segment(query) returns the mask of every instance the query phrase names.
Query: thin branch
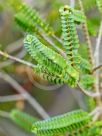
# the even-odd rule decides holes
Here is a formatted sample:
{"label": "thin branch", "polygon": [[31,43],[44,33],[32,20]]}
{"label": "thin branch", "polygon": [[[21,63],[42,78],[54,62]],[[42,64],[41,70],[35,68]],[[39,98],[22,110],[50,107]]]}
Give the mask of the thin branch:
{"label": "thin branch", "polygon": [[93,122],[96,122],[100,116],[100,112],[98,112],[94,115],[93,120]]}
{"label": "thin branch", "polygon": [[93,73],[98,70],[102,68],[102,64],[101,64],[97,66],[93,69]]}
{"label": "thin branch", "polygon": [[[94,59],[93,54],[92,45],[89,34],[86,20],[85,23],[82,24],[82,25],[84,32],[85,38],[88,46],[87,47],[89,57],[89,61],[93,68],[94,66]],[[95,98],[95,101],[97,105],[98,106],[102,105],[101,97],[100,99],[101,94],[99,94],[98,84],[97,80],[98,81],[97,79],[96,83],[93,84],[93,88],[95,89],[93,89],[96,94],[100,95],[100,96]],[[84,9],[83,5],[82,0],[78,0],[80,7],[81,10],[84,14]],[[93,75],[94,77],[94,72]]]}
{"label": "thin branch", "polygon": [[[99,59],[100,55],[99,57],[101,44],[102,32],[102,20],[100,26],[99,30],[98,37],[96,41],[96,47],[94,55],[95,61],[95,65],[98,66],[100,62],[99,63]],[[96,81],[97,87],[97,91],[99,91],[99,68],[101,67],[99,67],[96,73]],[[97,69],[97,68],[96,67],[96,69]]]}
{"label": "thin branch", "polygon": [[6,57],[4,58],[8,58],[14,61],[16,61],[23,64],[28,66],[32,68],[35,68],[37,66],[33,64],[28,62],[15,57],[8,54],[0,50],[0,55]]}
{"label": "thin branch", "polygon": [[35,110],[36,108],[36,110],[41,116],[41,117],[45,119],[49,117],[49,116],[43,108],[35,99],[35,98],[30,95],[19,83],[7,74],[3,72],[0,73],[0,78],[4,79],[6,81],[13,87],[17,90],[17,93],[18,91],[21,95],[22,93],[22,96],[30,103],[28,104],[32,104],[31,105]]}
{"label": "thin branch", "polygon": [[[86,22],[82,24],[83,32],[84,30],[85,39],[87,43],[87,47],[89,58],[89,60],[93,67],[94,65],[93,54],[92,50],[92,46],[89,34],[88,29],[87,22],[85,21]],[[78,0],[80,8],[83,14],[85,14],[83,5],[82,0]]]}
{"label": "thin branch", "polygon": [[88,115],[93,116],[99,112],[100,108],[101,107],[97,107]]}
{"label": "thin branch", "polygon": [[[53,47],[54,47],[55,50],[59,53],[66,59],[67,56],[66,55],[64,51],[58,47],[48,38],[43,34],[43,35],[40,34],[43,39]],[[55,37],[55,36],[54,35],[54,37]],[[62,45],[62,44],[61,43],[61,45]]]}
{"label": "thin branch", "polygon": [[[7,60],[0,63],[0,68],[6,67],[7,66],[15,62],[13,61],[15,60],[10,60],[12,59],[8,60]],[[24,57],[25,53],[26,53],[24,49],[22,50],[16,55],[14,56],[17,58],[22,59]]]}
{"label": "thin branch", "polygon": [[0,102],[5,102],[12,101],[16,101],[24,99],[25,98],[21,95],[19,94],[17,95],[12,95],[4,96],[0,96]]}
{"label": "thin branch", "polygon": [[96,48],[94,54],[95,62],[96,66],[99,65],[99,55],[101,43],[102,33],[102,21],[101,21],[99,30],[98,37],[96,41]]}
{"label": "thin branch", "polygon": [[63,46],[63,44],[62,40],[57,37],[57,36],[53,34],[52,37],[53,38]]}

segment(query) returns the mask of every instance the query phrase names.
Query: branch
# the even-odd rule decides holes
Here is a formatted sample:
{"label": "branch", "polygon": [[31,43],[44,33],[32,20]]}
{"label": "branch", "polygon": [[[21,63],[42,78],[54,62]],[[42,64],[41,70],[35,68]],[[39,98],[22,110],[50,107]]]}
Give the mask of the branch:
{"label": "branch", "polygon": [[[101,22],[99,30],[98,37],[96,41],[96,49],[95,49],[94,58],[95,58],[95,65],[96,65],[96,68],[94,69],[95,72],[97,70],[97,72],[95,73],[95,76],[96,76],[96,91],[97,93],[101,93],[101,91],[99,90],[99,83],[100,81],[99,81],[99,68],[100,68],[100,66],[98,66],[99,65],[99,53],[100,53],[100,46],[101,46],[101,36],[102,36],[102,21]],[[102,105],[102,101],[101,101],[101,98],[99,98],[98,103],[99,103],[99,105]],[[98,66],[98,67],[97,67]]]}
{"label": "branch", "polygon": [[96,107],[90,114],[90,116],[94,116],[96,114],[100,111],[100,107]]}
{"label": "branch", "polygon": [[93,73],[99,69],[101,69],[102,68],[102,64],[101,64],[97,66],[93,69],[92,73],[93,71]]}
{"label": "branch", "polygon": [[[15,60],[10,60],[12,59],[8,60],[7,60],[0,63],[0,68],[6,67],[7,66],[15,62],[13,61]],[[16,55],[14,56],[17,58],[22,59],[24,57],[25,53],[26,53],[24,49],[22,50]]]}
{"label": "branch", "polygon": [[98,37],[96,41],[96,48],[94,53],[95,63],[97,65],[99,65],[99,55],[101,43],[102,33],[102,20],[100,26],[99,30]]}
{"label": "branch", "polygon": [[[54,44],[50,39],[46,37],[47,36],[43,34],[43,35],[40,34],[41,37],[49,44],[59,53],[66,59],[67,57],[64,51]],[[53,37],[53,38],[57,38],[54,34]],[[63,45],[63,43],[60,44]],[[57,40],[58,42],[58,39]]]}
{"label": "branch", "polygon": [[0,102],[15,101],[24,99],[25,98],[21,95],[19,94],[17,95],[12,95],[4,96],[0,96]]}
{"label": "branch", "polygon": [[[92,45],[89,34],[88,29],[87,22],[85,21],[86,22],[82,24],[83,32],[84,30],[85,39],[87,43],[87,48],[89,57],[90,65],[91,63],[93,67],[94,64],[93,55],[92,49]],[[85,14],[83,5],[82,0],[78,0],[80,8],[83,14]]]}
{"label": "branch", "polygon": [[17,92],[21,94],[29,103],[35,110],[36,108],[36,110],[41,116],[41,117],[45,119],[49,117],[49,116],[43,108],[35,99],[35,98],[30,95],[19,83],[18,84],[16,80],[15,80],[7,74],[3,72],[0,73],[0,78],[4,79],[6,81],[13,87],[17,90]]}
{"label": "branch", "polygon": [[[87,22],[83,23],[82,27],[83,27],[85,38],[88,46],[87,46],[89,57],[89,61],[93,68],[94,66],[94,60],[92,48],[92,44],[90,38],[87,25]],[[95,93],[99,95],[99,97],[96,97],[95,100],[97,104],[98,105],[102,105],[102,102],[100,96],[102,95],[98,93],[100,93],[99,90],[99,86],[98,81],[99,83],[99,79],[100,78],[96,77],[97,78],[96,83],[93,84],[93,88],[95,89],[93,89]],[[84,14],[84,9],[83,5],[82,0],[78,0],[80,7],[81,10]],[[93,76],[96,76],[94,74],[93,72]]]}
{"label": "branch", "polygon": [[8,54],[0,50],[0,55],[6,57],[4,58],[8,58],[14,61],[16,61],[23,64],[32,68],[35,68],[37,66],[33,64],[28,62],[15,57]]}

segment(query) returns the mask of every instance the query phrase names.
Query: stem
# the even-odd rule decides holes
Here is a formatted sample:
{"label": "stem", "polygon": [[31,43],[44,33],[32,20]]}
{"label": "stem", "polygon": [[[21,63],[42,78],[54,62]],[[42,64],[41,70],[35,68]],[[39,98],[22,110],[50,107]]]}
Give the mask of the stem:
{"label": "stem", "polygon": [[63,46],[63,44],[62,40],[60,40],[57,36],[53,34],[52,37],[53,38]]}
{"label": "stem", "polygon": [[[40,34],[41,37],[49,44],[53,47],[54,47],[54,49],[66,59],[66,55],[63,50],[62,50],[58,47],[48,38],[43,34],[43,35]],[[55,36],[54,37],[55,39]]]}
{"label": "stem", "polygon": [[[10,60],[12,59],[8,60],[7,60],[0,63],[0,68],[3,68],[7,66],[12,64],[13,62],[14,64],[14,60]],[[23,49],[16,55],[14,56],[17,58],[22,59],[24,57],[25,53],[26,53],[24,49]]]}
{"label": "stem", "polygon": [[32,68],[35,68],[37,66],[33,64],[28,62],[15,57],[8,54],[0,50],[0,55],[10,59],[14,61],[16,61],[23,64],[28,66]]}
{"label": "stem", "polygon": [[92,73],[93,73],[98,70],[102,68],[102,64],[101,64],[97,66],[93,69]]}
{"label": "stem", "polygon": [[[93,68],[94,66],[94,59],[93,55],[92,46],[90,38],[88,31],[87,22],[85,21],[86,22],[82,24],[82,25],[84,32],[85,38],[88,46],[87,46],[89,58],[89,61]],[[98,86],[97,82],[93,84],[94,91],[97,92],[95,93],[99,95],[100,96],[95,98],[96,105],[101,107],[102,105],[101,96],[100,92],[99,94]],[[80,7],[80,8],[84,15],[84,9],[83,5],[82,0],[78,0]],[[96,76],[94,74],[93,72],[93,76]]]}
{"label": "stem", "polygon": [[100,108],[98,107],[96,107],[90,114],[90,116],[93,116],[99,112]]}
{"label": "stem", "polygon": [[[95,58],[95,64],[96,66],[99,66],[94,69],[94,71],[96,71],[95,75],[96,74],[96,84],[97,84],[97,92],[99,92],[99,73],[100,71],[99,71],[99,68],[101,68],[102,67],[102,65],[99,65],[100,62],[99,62],[99,57],[101,57],[99,55],[100,54],[100,47],[101,47],[101,38],[102,38],[102,20],[100,24],[99,33],[98,33],[98,37],[96,41],[96,49],[95,49],[94,58]],[[96,71],[97,70],[97,71]]]}
{"label": "stem", "polygon": [[[93,67],[94,64],[93,55],[92,49],[92,46],[89,34],[88,29],[87,22],[85,21],[86,22],[82,24],[83,32],[84,30],[85,39],[87,43],[87,47],[89,58],[90,65],[91,63]],[[85,14],[83,4],[81,0],[78,0],[80,7],[81,10],[83,14]]]}
{"label": "stem", "polygon": [[[100,24],[99,33],[98,33],[98,37],[96,41],[96,49],[95,49],[94,58],[95,58],[95,65],[96,65],[96,68],[94,69],[95,72],[97,70],[97,72],[95,73],[95,76],[96,76],[96,91],[97,93],[100,93],[100,97],[97,99],[98,105],[101,107],[102,107],[102,101],[101,101],[101,91],[99,90],[99,83],[101,82],[99,81],[99,68],[101,68],[102,65],[98,66],[99,65],[99,53],[100,53],[100,46],[101,46],[101,36],[102,36],[102,20]],[[97,66],[98,66],[98,67]],[[102,114],[102,113],[101,114]]]}
{"label": "stem", "polygon": [[9,95],[7,96],[0,96],[0,102],[15,101],[16,101],[24,99],[25,98],[21,95]]}

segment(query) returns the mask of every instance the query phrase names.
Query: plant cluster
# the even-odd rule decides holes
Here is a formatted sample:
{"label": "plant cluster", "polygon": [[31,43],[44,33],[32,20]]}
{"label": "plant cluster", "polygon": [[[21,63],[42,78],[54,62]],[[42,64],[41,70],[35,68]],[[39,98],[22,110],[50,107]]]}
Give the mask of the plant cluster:
{"label": "plant cluster", "polygon": [[[79,0],[79,4],[82,10],[77,10],[67,5],[63,6],[59,9],[60,18],[61,22],[62,37],[59,39],[55,34],[54,30],[50,27],[48,23],[41,18],[38,12],[27,5],[22,3],[16,9],[15,21],[22,29],[25,33],[24,46],[28,54],[30,55],[34,62],[32,67],[34,72],[45,80],[46,80],[53,84],[66,84],[73,88],[79,88],[87,97],[88,102],[90,106],[89,113],[82,110],[77,110],[70,112],[54,117],[48,119],[42,120],[37,119],[17,110],[12,110],[10,114],[10,118],[16,123],[20,126],[28,131],[33,133],[39,136],[62,136],[66,135],[71,136],[98,136],[102,135],[102,120],[100,119],[102,115],[102,106],[101,93],[97,92],[96,76],[94,72],[102,66],[94,68],[93,57],[91,50],[91,45],[89,41],[89,37],[87,27],[87,22],[86,17],[84,13],[81,1]],[[76,28],[78,25],[83,26],[84,32],[86,36],[88,52],[88,59],[83,58],[79,51],[80,43]],[[101,15],[102,15],[102,0],[97,0],[97,5]],[[97,115],[98,112],[98,117]]]}

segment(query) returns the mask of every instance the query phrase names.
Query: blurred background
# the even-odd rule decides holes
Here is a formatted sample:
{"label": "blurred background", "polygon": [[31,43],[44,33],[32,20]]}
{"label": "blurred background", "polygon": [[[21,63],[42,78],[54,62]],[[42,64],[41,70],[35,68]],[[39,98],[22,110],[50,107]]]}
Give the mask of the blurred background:
{"label": "blurred background", "polygon": [[[34,74],[32,69],[25,66],[19,63],[10,60],[0,56],[0,75],[1,73],[0,80],[0,111],[9,112],[13,109],[17,108],[26,112],[41,119],[43,118],[38,114],[38,113],[34,107],[34,103],[30,103],[22,97],[19,97],[19,92],[16,87],[13,87],[11,83],[3,79],[2,73],[4,72],[8,74],[10,78],[15,79],[13,80],[20,84],[21,88],[24,88],[27,93],[30,97],[38,102],[50,116],[53,116],[68,112],[74,109],[82,108],[86,110],[88,108],[86,99],[78,90],[74,90],[65,85],[62,85],[58,86],[50,84],[46,81],[42,80],[41,78]],[[20,3],[20,0],[0,0],[0,49],[10,54],[11,55],[15,56],[24,60],[31,61],[31,58],[27,55],[23,45],[24,32],[18,27],[14,20],[15,10],[14,12],[14,7],[16,7],[16,5]],[[72,4],[70,0],[22,0],[25,2],[29,5],[37,10],[41,16],[43,18],[54,28],[56,36],[61,37],[61,28],[59,12],[59,8],[64,5],[67,4]],[[88,18],[87,21],[89,28],[89,33],[91,37],[91,40],[93,44],[93,49],[94,49],[99,25],[100,23],[100,18],[95,2],[95,0],[83,0],[84,8],[85,8],[85,12]],[[16,125],[10,120],[5,118],[5,117],[0,116],[0,136],[30,136],[33,134],[30,134],[20,128]],[[81,46],[79,50],[83,57],[87,58],[87,52],[85,44],[86,44],[85,41],[81,27],[78,26],[77,29],[80,41]],[[75,5],[76,9],[79,9],[79,6],[76,0]],[[16,99],[16,100],[11,97],[15,95]]]}

